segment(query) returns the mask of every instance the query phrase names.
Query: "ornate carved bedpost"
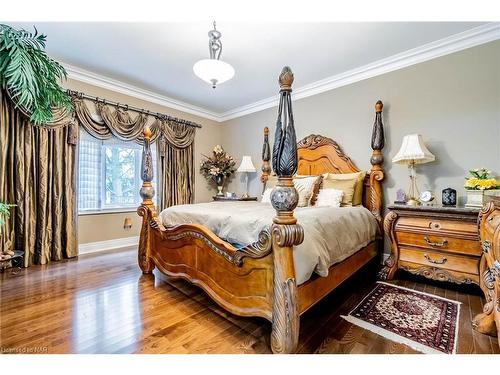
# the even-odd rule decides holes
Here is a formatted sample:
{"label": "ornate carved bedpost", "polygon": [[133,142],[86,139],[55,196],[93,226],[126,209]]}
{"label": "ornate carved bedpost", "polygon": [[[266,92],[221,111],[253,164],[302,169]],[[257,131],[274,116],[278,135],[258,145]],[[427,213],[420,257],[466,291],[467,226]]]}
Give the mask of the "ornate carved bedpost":
{"label": "ornate carved bedpost", "polygon": [[299,318],[296,283],[293,256],[293,246],[302,243],[304,236],[303,228],[298,224],[293,212],[298,202],[298,194],[293,183],[292,176],[296,173],[298,165],[297,145],[291,103],[291,87],[294,77],[290,67],[284,67],[279,77],[280,91],[280,97],[274,145],[272,159],[273,169],[278,176],[278,182],[271,194],[271,202],[277,213],[272,226],[274,280],[273,285],[273,302],[271,348],[274,353],[293,353],[297,347],[299,331]]}
{"label": "ornate carved bedpost", "polygon": [[269,176],[271,172],[271,166],[269,161],[271,156],[269,141],[269,128],[265,126],[264,131],[264,140],[262,152],[262,159],[263,163],[261,169],[262,170],[261,181],[263,184],[263,194],[266,187],[266,184]]}
{"label": "ornate carved bedpost", "polygon": [[143,131],[144,143],[143,147],[141,171],[141,178],[143,182],[142,186],[140,190],[140,195],[143,201],[137,211],[139,216],[143,216],[138,252],[138,263],[143,273],[151,273],[155,266],[154,261],[150,258],[151,234],[150,220],[156,218],[156,209],[152,200],[154,196],[155,192],[151,182],[153,179],[153,161],[150,146],[151,130],[146,126]]}
{"label": "ornate carved bedpost", "polygon": [[370,176],[370,203],[371,211],[377,220],[381,229],[382,229],[382,205],[383,203],[381,182],[384,178],[384,174],[382,166],[384,159],[382,152],[385,144],[384,132],[382,120],[382,115],[383,103],[379,100],[375,105],[375,113],[376,111],[375,121],[373,127],[371,143],[372,153],[370,161],[372,165]]}

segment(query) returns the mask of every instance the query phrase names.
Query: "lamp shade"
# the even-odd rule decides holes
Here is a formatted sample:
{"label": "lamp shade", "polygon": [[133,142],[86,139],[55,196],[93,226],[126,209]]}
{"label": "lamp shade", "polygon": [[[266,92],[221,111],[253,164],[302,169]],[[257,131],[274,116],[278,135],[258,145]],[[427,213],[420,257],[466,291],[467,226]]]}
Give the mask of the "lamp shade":
{"label": "lamp shade", "polygon": [[252,156],[243,156],[241,163],[237,170],[237,172],[256,172],[256,169],[252,162],[251,157]]}
{"label": "lamp shade", "polygon": [[233,78],[235,71],[233,67],[229,64],[223,61],[215,59],[204,59],[194,63],[193,70],[196,76],[197,76],[204,81],[211,84],[215,87],[215,85],[220,84]]}
{"label": "lamp shade", "polygon": [[392,162],[402,164],[407,164],[411,163],[420,164],[431,162],[435,160],[435,156],[428,150],[424,143],[421,135],[417,134],[412,134],[404,136],[401,147],[397,153],[392,160]]}

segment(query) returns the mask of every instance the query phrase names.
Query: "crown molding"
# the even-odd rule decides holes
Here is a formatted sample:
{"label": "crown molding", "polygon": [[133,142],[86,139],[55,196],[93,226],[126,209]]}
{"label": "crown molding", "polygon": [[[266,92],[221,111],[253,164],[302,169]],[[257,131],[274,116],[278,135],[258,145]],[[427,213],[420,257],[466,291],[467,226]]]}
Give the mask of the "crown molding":
{"label": "crown molding", "polygon": [[[374,77],[466,49],[500,39],[500,22],[492,22],[400,53],[348,71],[303,86],[294,89],[293,96],[295,100],[305,98]],[[236,118],[277,106],[278,102],[276,95],[262,100],[219,113],[147,90],[67,64],[63,63],[69,78],[120,93],[143,100],[178,110],[221,123]]]}
{"label": "crown molding", "polygon": [[117,80],[95,73],[83,69],[63,62],[61,63],[68,73],[68,78],[89,84],[143,100],[188,113],[204,118],[219,122],[221,117],[218,113],[172,98]]}
{"label": "crown molding", "polygon": [[[397,70],[466,49],[500,39],[500,22],[486,24],[400,53],[348,71],[306,85],[293,90],[293,99],[297,100],[315,95],[377,76]],[[277,95],[221,113],[219,117],[220,122],[226,121],[277,106],[278,102]]]}

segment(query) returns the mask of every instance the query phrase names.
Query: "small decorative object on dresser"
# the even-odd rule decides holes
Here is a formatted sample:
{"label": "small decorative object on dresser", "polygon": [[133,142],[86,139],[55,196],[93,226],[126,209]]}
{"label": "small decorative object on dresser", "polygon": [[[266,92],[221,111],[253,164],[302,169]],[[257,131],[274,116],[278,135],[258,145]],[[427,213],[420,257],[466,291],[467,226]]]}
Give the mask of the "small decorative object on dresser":
{"label": "small decorative object on dresser", "polygon": [[477,222],[479,209],[459,207],[394,205],[388,207],[389,211],[384,220],[384,229],[391,242],[391,253],[379,275],[382,280],[392,279],[397,269],[403,269],[412,273],[436,280],[458,283],[472,283],[480,285],[479,266],[481,251],[477,229]]}
{"label": "small decorative object on dresser", "polygon": [[236,172],[245,173],[245,192],[242,197],[247,198],[249,197],[248,190],[248,173],[252,173],[256,172],[256,169],[252,162],[251,157],[252,156],[243,156],[241,163]]}
{"label": "small decorative object on dresser", "polygon": [[493,336],[499,336],[500,328],[500,197],[491,195],[488,192],[485,197],[485,204],[479,215],[479,231],[482,249],[483,253],[480,264],[481,288],[485,295],[486,303],[483,308],[483,313],[476,316],[473,321],[473,327],[478,331]]}
{"label": "small decorative object on dresser", "polygon": [[432,205],[432,201],[436,198],[435,197],[432,191],[428,190],[424,190],[426,191],[421,192],[419,196],[419,199],[422,204],[427,205]]}
{"label": "small decorative object on dresser", "polygon": [[406,204],[407,199],[406,198],[406,194],[404,190],[402,189],[398,189],[396,193],[396,201],[393,203],[398,204]]}
{"label": "small decorative object on dresser", "polygon": [[401,148],[392,160],[393,163],[406,164],[408,165],[410,184],[407,203],[409,205],[418,205],[421,203],[418,199],[419,193],[416,180],[415,164],[421,164],[431,162],[435,160],[435,156],[426,148],[421,135],[417,134],[412,134],[404,136]]}
{"label": "small decorative object on dresser", "polygon": [[212,156],[202,155],[206,158],[201,162],[200,171],[207,180],[215,182],[218,190],[217,196],[223,196],[223,186],[226,178],[232,175],[235,171],[235,166],[236,164],[232,156],[228,155],[220,145],[216,145],[212,152]]}
{"label": "small decorative object on dresser", "polygon": [[443,206],[456,206],[457,202],[457,197],[456,190],[452,188],[447,188],[442,190],[442,202]]}
{"label": "small decorative object on dresser", "polygon": [[485,191],[495,191],[490,193],[490,195],[500,195],[500,182],[494,178],[491,177],[491,172],[485,168],[476,169],[469,171],[471,177],[466,177],[466,181],[464,185],[466,192],[467,200],[465,205],[468,207],[477,207],[481,208],[483,206]]}

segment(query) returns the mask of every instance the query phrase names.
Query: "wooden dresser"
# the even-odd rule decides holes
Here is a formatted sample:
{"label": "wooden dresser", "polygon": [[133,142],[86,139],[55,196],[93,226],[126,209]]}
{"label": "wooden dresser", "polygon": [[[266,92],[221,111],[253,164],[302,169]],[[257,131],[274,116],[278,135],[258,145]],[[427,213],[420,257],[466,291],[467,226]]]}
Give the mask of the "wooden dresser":
{"label": "wooden dresser", "polygon": [[479,228],[480,237],[483,254],[480,262],[481,288],[485,294],[486,302],[483,308],[483,313],[476,316],[473,321],[473,327],[479,332],[495,336],[500,332],[500,197],[486,197],[487,201],[480,213],[479,218],[480,221]]}
{"label": "wooden dresser", "polygon": [[391,242],[391,253],[379,275],[382,280],[392,279],[399,268],[435,280],[459,283],[474,283],[480,285],[479,266],[481,255],[481,248],[479,240],[477,224],[479,209],[474,209],[461,207],[392,205],[388,207],[389,211],[384,220],[384,229]]}

